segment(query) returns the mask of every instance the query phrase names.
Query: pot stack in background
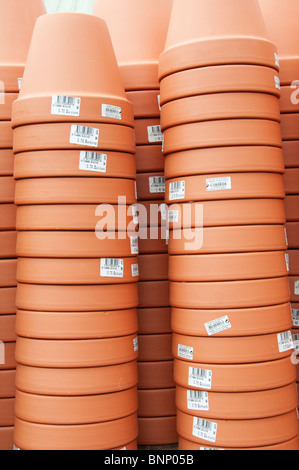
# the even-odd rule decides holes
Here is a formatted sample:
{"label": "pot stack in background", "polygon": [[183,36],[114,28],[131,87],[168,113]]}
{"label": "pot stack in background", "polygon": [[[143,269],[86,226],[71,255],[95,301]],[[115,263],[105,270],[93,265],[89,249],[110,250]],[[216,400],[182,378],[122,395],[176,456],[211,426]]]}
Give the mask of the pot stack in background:
{"label": "pot stack in background", "polygon": [[176,398],[180,450],[209,448],[224,449],[298,449],[296,370],[290,359],[293,352],[292,328],[286,252],[283,164],[280,124],[278,63],[277,50],[269,40],[257,1],[218,1],[190,0],[187,10],[181,1],[175,0],[164,54],[160,56],[161,124],[164,137],[166,196],[170,226],[169,255],[170,300],[172,308],[173,354],[175,358],[174,376],[177,387]]}
{"label": "pot stack in background", "polygon": [[17,235],[16,228],[16,207],[14,203],[15,186],[13,175],[14,160],[13,153],[13,136],[11,124],[12,103],[17,99],[33,29],[37,17],[45,13],[45,9],[42,0],[27,1],[16,0],[12,2],[8,0],[3,0],[0,4],[1,27],[0,32],[0,166],[0,342],[1,355],[0,364],[0,450],[13,450],[13,431],[14,419],[15,375],[16,366],[15,357],[15,347],[16,337],[15,330],[16,308],[15,302],[17,281],[16,276],[17,267],[16,244]]}
{"label": "pot stack in background", "polygon": [[[280,64],[281,90],[280,103],[284,161],[285,165],[286,215],[286,229],[289,247],[288,251],[290,267],[289,275],[293,321],[294,344],[298,350],[299,328],[299,112],[299,36],[297,24],[298,3],[294,0],[288,0],[284,2],[278,1],[260,0],[260,5],[271,40],[277,45]],[[299,369],[297,365],[297,385],[299,389]]]}
{"label": "pot stack in background", "polygon": [[43,16],[36,22],[20,95],[13,108],[13,115],[17,218],[18,285],[17,290],[16,403],[15,446],[25,450],[82,450],[137,449],[137,368],[138,346],[137,333],[138,279],[137,238],[126,231],[129,225],[135,231],[134,214],[136,174],[133,106],[126,99],[106,22],[89,15],[61,13]]}
{"label": "pot stack in background", "polygon": [[[139,266],[140,270],[138,318],[139,356],[138,364],[139,378],[138,386],[139,406],[138,414],[139,430],[138,445],[145,446],[172,444],[177,442],[176,424],[175,387],[173,380],[173,360],[171,347],[172,341],[170,318],[168,267],[168,256],[166,225],[164,163],[162,151],[162,135],[160,125],[158,66],[158,59],[164,47],[173,0],[115,0],[108,2],[104,0],[96,0],[93,13],[107,21],[128,99],[134,107],[136,144],[137,192],[140,228],[139,235]],[[130,22],[122,20],[129,10]]]}

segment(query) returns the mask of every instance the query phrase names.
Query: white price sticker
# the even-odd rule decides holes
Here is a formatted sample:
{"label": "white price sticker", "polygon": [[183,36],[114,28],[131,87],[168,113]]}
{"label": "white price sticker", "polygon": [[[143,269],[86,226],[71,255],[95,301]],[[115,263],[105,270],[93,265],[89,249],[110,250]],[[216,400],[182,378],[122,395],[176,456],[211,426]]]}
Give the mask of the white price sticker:
{"label": "white price sticker", "polygon": [[286,263],[286,267],[288,273],[290,270],[290,262],[289,255],[287,252],[285,255]]}
{"label": "white price sticker", "polygon": [[138,255],[139,253],[139,238],[136,236],[132,236],[134,237],[130,237],[131,250],[131,254],[134,255]]}
{"label": "white price sticker", "polygon": [[169,188],[169,200],[174,201],[172,200],[177,200],[184,199],[185,197],[185,189],[186,185],[185,181],[178,181],[170,183]]}
{"label": "white price sticker", "polygon": [[139,212],[137,207],[138,206],[134,205],[132,207],[133,223],[136,225],[140,224],[139,223],[139,217],[138,212]]}
{"label": "white price sticker", "polygon": [[101,276],[104,277],[119,278],[123,278],[124,276],[124,261],[121,259],[111,259],[105,258],[107,259],[101,259]]}
{"label": "white price sticker", "polygon": [[199,391],[195,390],[187,390],[187,406],[189,410],[205,411],[209,411],[209,397],[208,392]]}
{"label": "white price sticker", "polygon": [[293,337],[294,347],[295,351],[299,351],[299,334],[294,334]]}
{"label": "white price sticker", "polygon": [[158,126],[148,126],[148,139],[150,143],[164,142],[163,141],[163,134],[161,130],[161,126],[160,125]]}
{"label": "white price sticker", "polygon": [[99,135],[99,131],[98,129],[85,126],[76,125],[72,125],[71,127],[70,142],[71,144],[87,146],[94,147],[98,147]]}
{"label": "white price sticker", "polygon": [[18,86],[19,90],[21,90],[22,82],[23,79],[22,78],[18,78]]}
{"label": "white price sticker", "polygon": [[195,417],[193,419],[193,436],[206,441],[215,443],[217,438],[217,431],[218,427],[217,423],[212,422]]}
{"label": "white price sticker", "polygon": [[289,331],[277,335],[278,339],[279,352],[282,353],[294,349],[294,346],[292,334],[290,331]]}
{"label": "white price sticker", "polygon": [[276,53],[274,53],[275,63],[277,67],[280,67],[280,63],[278,54]]}
{"label": "white price sticker", "polygon": [[102,104],[102,116],[105,117],[113,119],[120,120],[122,119],[122,109],[119,107],[111,105],[106,104]]}
{"label": "white price sticker", "polygon": [[160,177],[156,176],[158,177],[149,177],[149,190],[151,194],[158,193],[165,193],[165,185],[166,185],[165,181],[165,177]]}
{"label": "white price sticker", "polygon": [[131,266],[132,273],[132,277],[139,277],[139,265],[137,264],[135,264]]}
{"label": "white price sticker", "polygon": [[108,158],[106,154],[97,153],[95,152],[81,151],[80,156],[79,169],[83,171],[91,171],[95,172],[106,173],[107,171],[107,158]]}
{"label": "white price sticker", "polygon": [[213,389],[212,388],[212,371],[210,370],[206,370],[198,368],[190,367],[189,368],[188,384],[192,387],[209,390]]}
{"label": "white price sticker", "polygon": [[232,189],[231,178],[232,177],[221,177],[217,178],[212,178],[206,179],[206,190],[209,191],[215,191],[228,190]]}
{"label": "white price sticker", "polygon": [[178,223],[179,221],[179,211],[175,210],[169,210],[168,213],[168,222],[171,223]]}
{"label": "white price sticker", "polygon": [[133,339],[133,344],[134,352],[138,351],[139,347],[138,337],[137,337]]}
{"label": "white price sticker", "polygon": [[293,326],[295,327],[299,327],[299,310],[297,309],[292,309]]}
{"label": "white price sticker", "polygon": [[299,281],[295,281],[294,290],[295,295],[299,295]]}
{"label": "white price sticker", "polygon": [[281,89],[281,85],[280,78],[277,76],[275,76],[274,79],[275,83],[275,87],[279,90]]}
{"label": "white price sticker", "polygon": [[182,358],[188,359],[189,360],[193,360],[193,349],[194,348],[179,344],[178,347],[178,356]]}
{"label": "white price sticker", "polygon": [[51,114],[54,115],[61,115],[66,116],[79,117],[80,115],[81,99],[76,97],[61,96],[55,95],[52,98]]}
{"label": "white price sticker", "polygon": [[205,327],[209,336],[211,336],[231,328],[231,324],[227,315],[223,317],[207,323],[206,322]]}

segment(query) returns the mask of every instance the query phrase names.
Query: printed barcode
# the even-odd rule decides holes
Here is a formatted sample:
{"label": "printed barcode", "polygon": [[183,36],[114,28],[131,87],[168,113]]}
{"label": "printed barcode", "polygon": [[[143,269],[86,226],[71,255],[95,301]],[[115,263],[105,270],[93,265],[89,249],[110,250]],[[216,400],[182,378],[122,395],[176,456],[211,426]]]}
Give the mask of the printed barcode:
{"label": "printed barcode", "polygon": [[170,200],[183,199],[185,198],[185,181],[178,181],[170,183],[169,188],[169,198]]}
{"label": "printed barcode", "polygon": [[299,310],[297,309],[292,309],[293,326],[299,326]]}
{"label": "printed barcode", "polygon": [[124,261],[121,259],[102,258],[104,259],[101,259],[101,276],[104,277],[111,277],[122,278],[124,274]]}
{"label": "printed barcode", "polygon": [[295,348],[294,347],[294,346],[292,334],[289,330],[288,332],[281,333],[277,335],[278,337],[279,352],[285,352]]}
{"label": "printed barcode", "polygon": [[99,137],[99,129],[80,125],[72,125],[71,127],[70,142],[71,144],[87,146],[92,147],[98,147]]}
{"label": "printed barcode", "polygon": [[107,117],[113,119],[121,120],[122,118],[122,110],[120,107],[112,105],[104,104],[102,106],[102,115],[103,117]]}
{"label": "printed barcode", "polygon": [[150,177],[149,180],[149,187],[150,193],[165,193],[165,177]]}
{"label": "printed barcode", "polygon": [[218,424],[204,420],[200,418],[194,417],[193,420],[193,434],[194,436],[204,440],[216,443],[216,441]]}
{"label": "printed barcode", "polygon": [[206,430],[212,430],[214,425],[214,423],[204,420],[200,418],[194,418],[195,422],[195,426]]}
{"label": "printed barcode", "polygon": [[77,125],[76,128],[75,132],[78,134],[85,134],[89,136],[91,136],[95,134],[96,129],[84,126],[81,126]]}
{"label": "printed barcode", "polygon": [[57,95],[53,96],[52,97],[52,101],[51,114],[57,115],[61,115],[78,117],[80,114],[81,98],[66,96]]}
{"label": "printed barcode", "polygon": [[200,378],[207,378],[208,376],[208,371],[201,369],[195,368],[191,368],[191,373],[192,375],[197,377]]}
{"label": "printed barcode", "polygon": [[211,390],[212,386],[212,371],[210,370],[206,370],[197,368],[189,367],[189,373],[188,384],[193,387],[202,389]]}
{"label": "printed barcode", "polygon": [[148,129],[148,139],[150,143],[161,142],[163,142],[163,134],[161,130],[161,126],[159,125],[157,126],[149,126]]}
{"label": "printed barcode", "polygon": [[179,344],[178,347],[178,355],[179,357],[191,360],[193,360],[193,349],[194,348]]}
{"label": "printed barcode", "polygon": [[114,259],[104,259],[103,261],[103,265],[106,267],[110,268],[111,267],[119,267],[123,262],[122,260]]}
{"label": "printed barcode", "polygon": [[60,96],[56,96],[56,104],[61,105],[75,105],[76,103],[76,98],[72,97]]}
{"label": "printed barcode", "polygon": [[94,152],[82,152],[83,158],[84,156],[84,161],[88,163],[102,163],[107,160],[107,155]]}

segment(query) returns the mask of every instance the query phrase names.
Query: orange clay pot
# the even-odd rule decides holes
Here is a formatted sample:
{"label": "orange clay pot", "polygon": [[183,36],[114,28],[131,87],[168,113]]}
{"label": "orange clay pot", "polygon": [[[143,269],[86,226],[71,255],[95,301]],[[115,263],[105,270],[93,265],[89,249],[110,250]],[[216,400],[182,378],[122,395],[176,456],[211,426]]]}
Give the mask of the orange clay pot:
{"label": "orange clay pot", "polygon": [[15,349],[16,351],[16,342],[14,341],[15,342],[10,342],[4,343],[5,364],[0,364],[0,371],[2,371],[15,370],[16,368]]}
{"label": "orange clay pot", "polygon": [[153,281],[168,280],[168,254],[154,254],[144,255],[138,255],[138,261],[140,273],[140,281]]}
{"label": "orange clay pot", "polygon": [[[70,205],[42,205],[20,206],[17,211],[17,229],[20,231],[24,230],[37,231],[57,230],[76,231],[104,231],[113,232],[118,231],[122,232],[126,231],[129,225],[134,231],[135,224],[133,218],[133,208],[129,206],[117,206],[106,205],[106,206],[75,204]],[[8,207],[13,212],[15,212],[15,206]],[[1,213],[1,204],[0,206],[0,215]]]}
{"label": "orange clay pot", "polygon": [[16,258],[16,245],[17,233],[15,232],[0,232],[0,258]]}
{"label": "orange clay pot", "polygon": [[137,283],[130,284],[109,285],[89,286],[51,286],[23,284],[18,285],[16,302],[17,308],[23,310],[46,311],[81,312],[88,311],[129,309],[138,307],[138,294]]}
{"label": "orange clay pot", "polygon": [[285,199],[285,203],[286,217],[288,222],[295,222],[299,220],[299,195],[287,195]]}
{"label": "orange clay pot", "polygon": [[279,79],[277,71],[268,67],[248,65],[227,65],[195,68],[174,73],[162,79],[160,84],[161,98],[161,105],[174,100],[191,96],[202,95],[206,95],[212,93],[233,93],[238,92],[265,93],[274,95],[280,97]]}
{"label": "orange clay pot", "polygon": [[179,282],[198,282],[231,281],[255,279],[265,279],[282,277],[288,274],[287,270],[285,252],[281,251],[273,252],[225,254],[192,255],[188,254],[173,256],[169,256],[169,277],[170,281]]}
{"label": "orange clay pot", "polygon": [[253,1],[244,1],[236,8],[234,1],[226,2],[225,7],[220,0],[214,0],[208,4],[204,0],[191,2],[188,9],[184,9],[180,1],[174,0],[173,8],[164,53],[160,56],[159,73],[160,79],[177,71],[206,66],[214,65],[235,64],[263,65],[278,69],[277,57],[275,57],[276,47],[270,41],[257,0]]}
{"label": "orange clay pot", "polygon": [[[134,154],[135,150],[134,134],[134,130],[130,127],[113,124],[104,124],[92,123],[88,124],[80,122],[75,124],[67,123],[34,124],[22,126],[15,129],[13,135],[13,145],[15,153],[30,151],[55,150],[100,150],[101,152],[110,151],[117,151]],[[12,145],[7,146],[12,148]]]}
{"label": "orange clay pot", "polygon": [[138,402],[139,400],[138,415],[140,417],[155,417],[172,416],[176,415],[176,410],[175,399],[176,391],[174,387],[169,389],[143,390],[138,390]]}
{"label": "orange clay pot", "polygon": [[251,449],[250,448],[242,449],[233,449],[229,448],[225,449],[218,449],[215,447],[210,447],[204,443],[204,445],[195,443],[179,437],[179,449],[182,451],[191,450],[189,451],[212,450],[227,450],[232,451],[230,450],[263,451],[292,451],[299,450],[299,440],[297,437],[289,441],[279,444],[271,446],[263,447],[259,447]]}
{"label": "orange clay pot", "polygon": [[162,445],[173,444],[177,443],[178,439],[176,428],[176,416],[171,416],[169,417],[145,418],[138,418],[138,426],[139,430],[138,439],[138,444],[141,446],[157,446]]}
{"label": "orange clay pot", "polygon": [[11,342],[16,341],[16,334],[15,329],[16,319],[16,315],[1,315],[0,318],[0,340],[3,342]]}
{"label": "orange clay pot", "polygon": [[32,394],[52,396],[90,396],[116,392],[129,389],[135,387],[138,381],[137,370],[137,361],[127,363],[109,366],[94,368],[85,368],[61,369],[37,367],[33,367],[17,364],[16,385],[18,390]]}
{"label": "orange clay pot", "polygon": [[290,222],[286,224],[286,230],[288,241],[288,245],[290,249],[294,249],[294,248],[298,249],[299,247],[299,222]]}
{"label": "orange clay pot", "polygon": [[15,397],[15,385],[16,371],[14,370],[10,370],[8,371],[1,371],[0,374],[1,381],[0,382],[0,398],[11,398]]}
{"label": "orange clay pot", "polygon": [[279,388],[296,382],[296,367],[291,363],[290,356],[282,359],[266,362],[239,365],[237,364],[226,365],[215,364],[191,363],[184,360],[174,359],[174,379],[177,384],[186,388],[204,390],[209,390],[217,392],[249,392],[269,390]]}
{"label": "orange clay pot", "polygon": [[298,113],[294,113],[290,114],[281,114],[281,125],[282,139],[285,140],[299,140],[299,134],[298,130],[299,120]]}
{"label": "orange clay pot", "polygon": [[[138,283],[139,297],[139,308],[155,308],[168,307],[170,306],[169,295],[170,284],[169,281],[142,281]],[[153,291],[155,294],[153,297]]]}
{"label": "orange clay pot", "polygon": [[13,426],[14,424],[15,415],[14,411],[15,405],[15,399],[13,398],[3,398],[1,399],[0,400],[0,427],[6,427]]}
{"label": "orange clay pot", "polygon": [[71,312],[67,313],[59,312],[39,312],[18,310],[17,315],[16,328],[16,332],[18,336],[29,338],[44,339],[83,339],[106,338],[132,335],[138,331],[137,316],[137,312],[134,308],[129,310],[123,310],[91,312]]}
{"label": "orange clay pot", "polygon": [[291,302],[299,302],[299,276],[297,275],[295,276],[289,276],[289,280],[290,292],[291,297],[290,298]]}
{"label": "orange clay pot", "polygon": [[160,127],[160,118],[152,118],[150,119],[135,119],[134,126],[135,126],[136,144],[137,146],[142,145],[162,145],[163,138]]}
{"label": "orange clay pot", "polygon": [[140,335],[161,334],[166,334],[171,333],[171,308],[147,308],[145,309],[138,309],[138,332]]}
{"label": "orange clay pot", "polygon": [[14,155],[12,150],[11,149],[7,149],[5,150],[1,149],[0,152],[0,176],[12,176],[14,171]]}
{"label": "orange clay pot", "polygon": [[176,393],[176,405],[179,411],[206,419],[242,420],[266,418],[280,415],[291,412],[297,407],[298,399],[295,382],[290,385],[277,389],[264,391],[235,393],[228,393],[210,392],[203,394],[206,396],[200,396],[200,392],[195,392],[179,386],[177,386]]}
{"label": "orange clay pot", "polygon": [[138,337],[139,345],[139,354],[138,361],[143,362],[169,361],[173,359],[171,348],[172,340],[172,334],[157,334],[153,335],[141,335]]}
{"label": "orange clay pot", "polygon": [[3,287],[13,287],[17,285],[16,279],[17,265],[17,260],[14,259],[10,260],[2,260],[4,259],[0,260],[0,286]]}
{"label": "orange clay pot", "polygon": [[139,238],[138,245],[139,243],[139,253],[143,255],[146,254],[164,254],[168,253],[168,247],[166,243],[166,240],[162,238],[162,233],[160,234],[161,236],[157,239],[151,239],[151,231],[149,227],[146,232],[147,236],[147,239],[143,239]]}
{"label": "orange clay pot", "polygon": [[[254,336],[273,333],[278,333],[282,331],[286,331],[292,328],[292,320],[289,302],[281,305],[259,308],[252,308],[227,310],[223,309],[203,310],[173,308],[171,320],[172,331],[181,334],[195,336],[206,336],[214,334],[223,337],[227,337]],[[222,327],[215,331],[209,328],[218,320],[222,319]]]}
{"label": "orange clay pot", "polygon": [[[188,229],[181,229],[171,230],[169,236],[169,255],[182,255],[194,253],[202,254],[209,253],[229,253],[279,251],[287,250],[287,244],[285,228],[283,225],[253,225],[249,226],[211,227],[206,228]],[[194,241],[197,236],[200,241],[202,237],[202,243],[197,246],[186,247],[186,244],[191,242],[188,239],[193,233]]]}
{"label": "orange clay pot", "polygon": [[161,117],[161,129],[164,131],[171,127],[195,122],[221,120],[219,119],[266,119],[280,122],[280,110],[278,98],[270,94],[254,93],[220,93],[201,95],[178,99],[165,104],[162,108]]}
{"label": "orange clay pot", "polygon": [[177,424],[178,434],[185,439],[198,443],[210,445],[212,441],[216,447],[245,448],[268,446],[288,441],[294,439],[298,433],[298,419],[296,409],[292,412],[269,418],[245,420],[225,420],[213,419],[213,423],[217,424],[217,430],[213,436],[211,434],[200,438],[197,433],[198,433],[194,427],[197,421],[191,414],[186,414],[178,411],[177,420]]}
{"label": "orange clay pot", "polygon": [[299,158],[298,154],[299,150],[299,141],[283,141],[283,154],[285,166],[287,168],[295,168],[299,167]]}
{"label": "orange clay pot", "polygon": [[[133,127],[133,107],[126,98],[107,25],[104,21],[89,15],[82,15],[69,13],[51,14],[38,19],[36,23],[27,59],[25,72],[19,97],[13,108],[13,127],[34,123],[59,122],[72,121],[117,123]],[[81,100],[78,107],[74,104],[70,108],[61,103],[57,106],[55,97],[53,106],[52,96],[73,97]],[[41,43],[47,50],[47,55],[40,56],[40,52]],[[88,31],[81,40],[78,31]],[[93,44],[100,44],[101,48],[95,48]],[[40,79],[36,80],[36,73],[40,73]],[[73,37],[73,41],[69,44],[68,37]],[[55,36],[56,42],[48,41]],[[112,113],[110,107],[117,107]],[[78,61],[78,55],[83,56]],[[85,51],[82,55],[78,51]],[[101,72],[105,68],[105,75]],[[110,111],[107,114],[107,105]]]}
{"label": "orange clay pot", "polygon": [[[299,108],[298,97],[298,88],[295,86],[285,86],[281,87],[281,95],[279,103],[280,105],[281,114],[293,113],[298,112]],[[296,84],[295,80],[294,81]]]}
{"label": "orange clay pot", "polygon": [[76,204],[79,200],[81,204],[107,204],[117,204],[119,195],[125,197],[127,205],[136,203],[135,187],[134,180],[99,178],[35,178],[16,181],[15,188],[15,201],[16,205],[45,204]]}
{"label": "orange clay pot", "polygon": [[292,250],[288,250],[289,264],[289,272],[290,276],[295,276],[299,275],[299,250],[297,249],[290,249]]}
{"label": "orange clay pot", "polygon": [[0,204],[5,203],[5,204],[14,202],[15,187],[15,183],[13,177],[7,176],[9,177],[0,177]]}
{"label": "orange clay pot", "polygon": [[135,413],[133,415],[114,421],[103,423],[79,425],[76,426],[72,425],[46,425],[26,422],[16,418],[14,437],[15,445],[24,450],[106,450],[124,447],[125,444],[136,439],[138,433],[137,426],[137,417]]}
{"label": "orange clay pot", "polygon": [[131,91],[126,93],[127,98],[133,105],[134,115],[135,119],[138,118],[149,118],[160,117],[160,109],[159,105],[160,95],[160,90],[146,90],[144,91]]}
{"label": "orange clay pot", "polygon": [[0,230],[11,231],[11,230],[15,230],[16,226],[16,215],[17,209],[15,205],[13,204],[0,204]]}
{"label": "orange clay pot", "polygon": [[14,101],[18,98],[18,94],[16,93],[11,93],[3,92],[3,90],[1,90],[1,96],[0,117],[0,121],[10,121],[12,116],[12,105]]}
{"label": "orange clay pot", "polygon": [[[155,1],[143,0],[130,0],[125,4],[120,0],[114,0],[108,3],[104,0],[96,0],[94,7],[94,14],[107,22],[124,84],[126,90],[141,90],[159,88],[158,77],[158,67],[159,57],[163,50],[166,38],[172,6],[172,0]],[[127,14],[129,10],[131,15],[130,23],[126,23],[122,20]]]}
{"label": "orange clay pot", "polygon": [[289,168],[285,170],[285,175],[284,177],[286,194],[289,195],[293,194],[294,195],[298,195],[299,191],[299,168]]}
{"label": "orange clay pot", "polygon": [[173,360],[169,361],[147,362],[138,362],[138,389],[141,390],[157,389],[168,388],[172,388],[175,386],[173,378]]}
{"label": "orange clay pot", "polygon": [[184,308],[199,309],[222,308],[241,308],[262,307],[272,305],[276,305],[288,302],[290,297],[287,277],[280,278],[244,281],[208,282],[186,283],[172,282],[170,289],[170,302],[173,307]]}
{"label": "orange clay pot", "polygon": [[141,173],[164,172],[164,157],[160,147],[155,145],[145,145],[143,146],[138,146],[136,149],[136,153],[135,157],[136,161],[137,173]]}
{"label": "orange clay pot", "polygon": [[[146,228],[165,227],[166,223],[162,216],[162,212],[161,208],[165,208],[164,194],[160,200],[147,200],[139,201],[137,205],[139,209],[139,226],[144,229]],[[159,229],[157,232],[160,233]],[[160,237],[158,234],[158,238]]]}
{"label": "orange clay pot", "polygon": [[16,345],[16,359],[18,363],[36,367],[64,368],[95,367],[119,364],[136,360],[138,355],[138,349],[136,349],[136,335],[130,335],[130,336],[114,338],[94,340],[41,340],[24,338],[18,337]]}
{"label": "orange clay pot", "polygon": [[137,257],[117,259],[117,262],[110,258],[92,259],[77,259],[49,258],[45,259],[39,258],[18,258],[17,279],[19,283],[58,285],[80,285],[127,284],[139,281],[139,275],[133,271],[138,262]]}
{"label": "orange clay pot", "polygon": [[44,424],[66,425],[87,424],[105,422],[123,418],[137,412],[138,402],[137,387],[129,390],[117,392],[111,394],[97,395],[85,397],[53,397],[34,395],[16,391],[16,402],[15,411],[16,417],[25,421]]}
{"label": "orange clay pot", "polygon": [[151,200],[164,200],[165,192],[165,183],[164,172],[157,172],[153,173],[146,173],[138,174],[136,179],[137,183],[137,187],[138,201]]}
{"label": "orange clay pot", "polygon": [[281,127],[278,122],[273,121],[249,119],[229,120],[225,120],[202,122],[187,124],[167,129],[164,133],[164,155],[175,152],[195,149],[200,148],[206,148],[222,146],[252,146],[250,145],[282,147]]}
{"label": "orange clay pot", "polygon": [[[261,199],[266,198],[285,199],[284,181],[283,176],[278,174],[256,173],[235,173],[231,174],[219,174],[191,176],[173,180],[166,181],[166,203],[193,201],[199,201],[227,199],[244,199],[257,198]],[[16,184],[16,195],[18,195],[18,181]],[[179,191],[176,187],[179,186]]]}
{"label": "orange clay pot", "polygon": [[14,427],[9,426],[11,427],[8,427],[0,428],[0,450],[7,451],[12,451],[14,446]]}
{"label": "orange clay pot", "polygon": [[215,172],[220,173],[259,172],[284,173],[285,169],[284,162],[284,156],[281,149],[273,147],[218,147],[207,149],[199,149],[179,152],[168,155],[165,159],[165,178],[169,180],[177,177],[193,175],[207,174]]}
{"label": "orange clay pot", "polygon": [[16,310],[15,303],[16,293],[16,289],[17,288],[14,287],[10,288],[0,288],[0,315],[6,315],[15,314]]}
{"label": "orange clay pot", "polygon": [[68,150],[70,151],[60,151],[28,152],[15,155],[14,179],[49,177],[66,177],[81,176],[92,177],[90,176],[132,179],[136,179],[136,168],[134,155],[114,152],[100,153],[95,152]]}
{"label": "orange clay pot", "polygon": [[13,147],[13,132],[11,126],[11,122],[10,120],[8,121],[0,121],[0,149],[9,149]]}

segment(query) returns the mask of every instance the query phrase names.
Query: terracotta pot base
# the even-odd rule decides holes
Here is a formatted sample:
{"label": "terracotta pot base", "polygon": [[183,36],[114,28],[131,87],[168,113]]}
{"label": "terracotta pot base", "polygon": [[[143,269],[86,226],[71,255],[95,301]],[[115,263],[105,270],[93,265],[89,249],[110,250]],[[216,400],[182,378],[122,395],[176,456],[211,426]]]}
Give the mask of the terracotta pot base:
{"label": "terracotta pot base", "polygon": [[15,413],[14,411],[15,407],[15,399],[13,398],[1,398],[0,401],[0,428],[5,427],[10,427],[14,425]]}
{"label": "terracotta pot base", "polygon": [[169,361],[147,362],[138,362],[138,389],[141,390],[157,389],[168,388],[174,388],[175,386],[173,378],[173,373],[174,361],[173,360]]}
{"label": "terracotta pot base", "polygon": [[17,232],[13,231],[8,232],[4,231],[6,232],[0,232],[0,258],[5,259],[12,258],[16,258],[16,250]]}
{"label": "terracotta pot base", "polygon": [[3,427],[5,428],[0,428],[0,450],[3,451],[11,451],[13,450],[14,442],[14,427]]}
{"label": "terracotta pot base", "polygon": [[0,230],[8,231],[13,230],[15,230],[16,226],[16,217],[17,207],[13,204],[0,204]]}
{"label": "terracotta pot base", "polygon": [[299,189],[298,179],[299,177],[299,168],[290,168],[292,169],[287,169],[286,168],[284,177],[286,194],[289,195],[298,195]]}
{"label": "terracotta pot base", "polygon": [[19,93],[19,84],[18,80],[23,77],[24,71],[24,65],[22,66],[15,64],[11,64],[7,65],[1,64],[0,69],[1,78],[4,84],[4,88],[6,93],[12,93],[14,94]]}
{"label": "terracotta pot base", "polygon": [[281,94],[279,103],[281,112],[281,114],[285,114],[298,112],[299,109],[297,101],[297,97],[296,86],[295,88],[291,86],[282,86],[281,89]]}
{"label": "terracotta pot base", "polygon": [[0,117],[0,121],[10,121],[12,116],[12,105],[14,101],[18,99],[18,93],[9,93],[6,91],[3,93],[2,89],[1,91],[1,96]]}
{"label": "terracotta pot base", "polygon": [[288,194],[285,199],[285,203],[286,217],[287,221],[290,222],[292,221],[297,222],[299,219],[299,195],[292,195],[288,196]]}
{"label": "terracotta pot base", "polygon": [[142,146],[140,145],[136,147],[136,154],[135,156],[137,171],[138,174],[143,173],[160,172],[164,172],[164,157],[162,151],[162,147],[155,145],[144,145]]}
{"label": "terracotta pot base", "polygon": [[[170,285],[169,281],[143,281],[138,283],[139,297],[139,308],[154,308],[169,307],[170,303],[169,302],[169,289]],[[153,297],[153,291],[155,294]]]}
{"label": "terracotta pot base", "polygon": [[176,416],[170,416],[172,417],[148,418],[138,418],[139,435],[138,436],[138,444],[142,446],[164,445],[177,443],[178,439],[176,429]]}
{"label": "terracotta pot base", "polygon": [[159,254],[164,254],[168,253],[168,247],[166,243],[166,238],[165,240],[162,236],[162,230],[158,230],[158,239],[155,238],[157,237],[152,238],[151,231],[149,227],[146,232],[145,231],[147,237],[148,238],[144,239],[139,238],[139,251],[140,255]]}
{"label": "terracotta pot base", "polygon": [[289,272],[290,276],[299,276],[299,250],[297,249],[291,249],[293,250],[288,250],[289,262]]}
{"label": "terracotta pot base", "polygon": [[16,278],[17,266],[17,262],[16,258],[11,260],[0,260],[0,286],[3,287],[15,287],[17,284]]}
{"label": "terracotta pot base", "polygon": [[154,335],[138,335],[139,347],[139,354],[138,361],[143,362],[169,361],[173,359],[171,348],[172,342],[172,334],[158,334]]}
{"label": "terracotta pot base", "polygon": [[147,308],[143,309],[139,308],[138,311],[138,331],[139,335],[163,334],[167,334],[171,333],[171,308]]}
{"label": "terracotta pot base", "polygon": [[5,204],[12,203],[14,202],[15,192],[15,183],[13,177],[0,177],[0,204]]}
{"label": "terracotta pot base", "polygon": [[1,371],[0,374],[0,398],[14,398],[15,396],[16,388],[15,390],[15,385],[16,371],[14,370],[9,370],[7,371]]}
{"label": "terracotta pot base", "polygon": [[288,245],[290,249],[298,249],[299,247],[299,221],[297,222],[290,222],[286,224],[286,229],[288,241]]}
{"label": "terracotta pot base", "polygon": [[138,403],[139,401],[138,414],[139,418],[173,416],[176,414],[176,407],[175,402],[176,388],[171,389],[149,390],[138,390]]}
{"label": "terracotta pot base", "polygon": [[12,150],[10,149],[3,150],[4,149],[0,150],[0,176],[12,176],[14,172],[14,155]]}
{"label": "terracotta pot base", "polygon": [[15,314],[16,310],[15,299],[16,301],[16,289],[17,288],[14,287],[10,288],[0,288],[0,315],[8,315]]}
{"label": "terracotta pot base", "polygon": [[[266,451],[292,451],[299,450],[299,438],[294,439],[284,443],[266,447],[261,447],[250,449],[251,448],[241,449],[236,449],[227,448],[227,450],[243,450]],[[192,451],[209,450],[218,449],[215,447],[210,447],[205,444],[204,446],[200,444],[186,440],[180,437],[179,438],[179,450],[184,451],[188,450]]]}
{"label": "terracotta pot base", "polygon": [[290,114],[281,114],[281,127],[282,139],[285,140],[299,140],[299,130],[298,132],[299,118],[298,113],[294,113]]}

